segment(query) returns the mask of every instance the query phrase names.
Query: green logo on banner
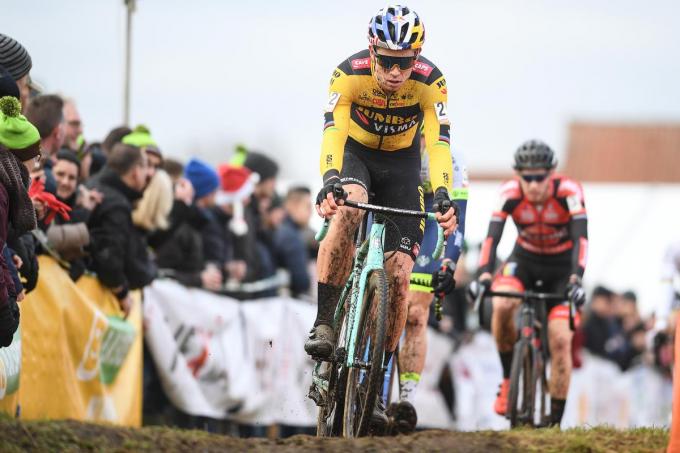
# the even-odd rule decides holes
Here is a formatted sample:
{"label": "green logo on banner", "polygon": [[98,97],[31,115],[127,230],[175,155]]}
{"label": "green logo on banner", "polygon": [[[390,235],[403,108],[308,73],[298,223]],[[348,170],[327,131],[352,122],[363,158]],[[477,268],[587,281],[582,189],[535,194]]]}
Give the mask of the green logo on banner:
{"label": "green logo on banner", "polygon": [[133,326],[123,319],[117,316],[108,316],[108,326],[103,338],[100,353],[100,381],[107,385],[113,383],[135,339],[135,330]]}
{"label": "green logo on banner", "polygon": [[21,366],[21,334],[19,328],[14,334],[12,343],[8,347],[0,348],[0,400],[7,396],[12,394],[18,390]]}

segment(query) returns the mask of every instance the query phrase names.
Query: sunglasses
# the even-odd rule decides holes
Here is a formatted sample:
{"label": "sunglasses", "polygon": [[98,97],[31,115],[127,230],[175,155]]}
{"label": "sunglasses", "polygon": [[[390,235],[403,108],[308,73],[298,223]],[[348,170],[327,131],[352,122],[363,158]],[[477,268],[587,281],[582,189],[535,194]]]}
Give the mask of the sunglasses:
{"label": "sunglasses", "polygon": [[399,67],[401,71],[410,69],[414,66],[418,56],[397,57],[393,56],[381,55],[376,52],[375,56],[378,64],[382,67],[387,70],[391,70],[395,65]]}
{"label": "sunglasses", "polygon": [[524,174],[520,175],[523,180],[528,183],[535,182],[540,183],[544,181],[548,176],[548,173],[543,173],[539,174]]}

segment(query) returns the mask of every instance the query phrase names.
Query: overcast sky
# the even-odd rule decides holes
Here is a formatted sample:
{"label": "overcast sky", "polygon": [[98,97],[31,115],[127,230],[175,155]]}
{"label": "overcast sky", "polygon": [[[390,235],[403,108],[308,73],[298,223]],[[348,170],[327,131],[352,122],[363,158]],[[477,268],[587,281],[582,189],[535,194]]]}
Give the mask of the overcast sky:
{"label": "overcast sky", "polygon": [[[566,127],[572,119],[643,121],[680,121],[680,26],[680,3],[676,0],[562,1],[414,1],[407,3],[422,16],[428,33],[423,53],[446,74],[455,148],[461,150],[472,170],[507,168],[515,146],[531,136],[545,139],[561,153],[566,146]],[[381,2],[346,0],[339,3],[291,1],[283,2],[254,2],[139,0],[134,22],[132,123],[145,122],[167,154],[185,158],[197,154],[215,163],[228,158],[238,141],[280,158],[286,179],[316,183],[323,108],[331,71],[341,60],[366,46],[366,26],[370,16],[382,6]],[[122,121],[122,86],[125,12],[122,0],[3,1],[0,30],[24,43],[34,61],[32,76],[48,89],[74,97],[79,104],[88,140],[99,139]]]}

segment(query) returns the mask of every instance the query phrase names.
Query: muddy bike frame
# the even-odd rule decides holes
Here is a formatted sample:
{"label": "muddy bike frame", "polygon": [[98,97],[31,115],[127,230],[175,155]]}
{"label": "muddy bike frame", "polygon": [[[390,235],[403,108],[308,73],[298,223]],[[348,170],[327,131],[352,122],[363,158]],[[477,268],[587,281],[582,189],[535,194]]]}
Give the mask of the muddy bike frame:
{"label": "muddy bike frame", "polygon": [[[347,316],[346,325],[348,330],[344,336],[344,344],[339,344],[332,360],[342,362],[345,368],[367,368],[366,357],[356,357],[357,340],[360,334],[360,314],[363,307],[367,281],[370,273],[376,270],[384,270],[384,244],[385,230],[384,215],[391,215],[431,219],[436,221],[436,215],[431,213],[393,208],[346,200],[344,206],[371,212],[375,215],[368,236],[368,240],[363,240],[363,226],[358,233],[355,247],[356,253],[351,273],[343,289],[334,314],[334,326],[338,335],[337,328],[342,325],[342,317]],[[329,388],[329,381],[327,377],[322,376],[321,370],[323,362],[317,361],[313,373],[313,382],[310,397],[316,401],[319,406],[324,406],[330,401],[325,401]],[[443,230],[439,226],[437,245],[432,257],[437,260],[441,255],[445,244]],[[322,241],[327,234],[330,224],[330,219],[326,219],[321,229],[316,236],[316,241]],[[349,293],[347,306],[339,302],[346,300]],[[384,363],[378,364],[382,368]],[[366,225],[365,218],[362,224]],[[318,402],[316,395],[320,397]],[[342,353],[338,354],[341,349]]]}

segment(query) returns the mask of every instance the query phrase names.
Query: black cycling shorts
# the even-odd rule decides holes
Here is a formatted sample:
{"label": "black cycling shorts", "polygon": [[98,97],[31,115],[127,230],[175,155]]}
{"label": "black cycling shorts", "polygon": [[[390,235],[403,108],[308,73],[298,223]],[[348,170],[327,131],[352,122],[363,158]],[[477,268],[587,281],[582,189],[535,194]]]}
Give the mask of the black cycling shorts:
{"label": "black cycling shorts", "polygon": [[[368,193],[373,195],[370,201],[377,205],[419,211],[424,211],[423,191],[420,185],[420,152],[402,151],[394,153],[377,151],[363,146],[351,138],[348,138],[345,147],[341,177],[343,185],[354,184],[361,185]],[[414,261],[419,252],[426,220],[412,217],[389,216],[394,222],[386,221],[385,251],[398,251],[408,254]]]}
{"label": "black cycling shorts", "polygon": [[[571,250],[557,255],[539,255],[528,252],[516,245],[514,250],[497,273],[492,286],[496,288],[500,285],[510,285],[519,291],[530,290],[551,293],[565,294],[572,267],[571,256]],[[565,312],[568,316],[568,311],[552,310],[559,306],[563,306],[563,302],[550,301],[547,305],[548,318],[561,317]],[[540,287],[536,284],[540,282]]]}

